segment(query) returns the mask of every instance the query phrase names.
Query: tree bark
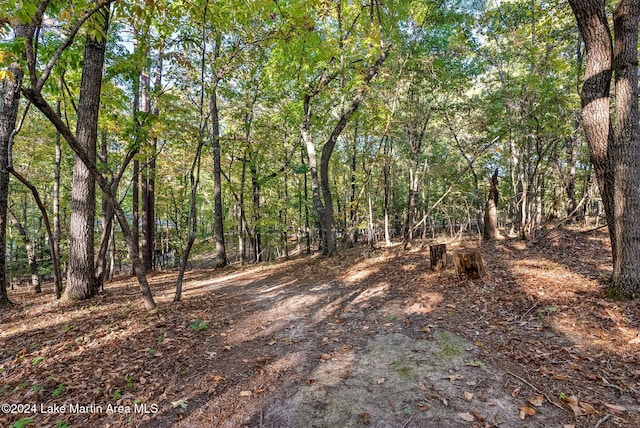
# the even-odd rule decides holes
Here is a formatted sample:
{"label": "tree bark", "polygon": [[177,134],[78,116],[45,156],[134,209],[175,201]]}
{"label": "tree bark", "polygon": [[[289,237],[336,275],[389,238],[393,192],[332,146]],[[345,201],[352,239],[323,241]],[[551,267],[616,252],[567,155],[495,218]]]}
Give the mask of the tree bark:
{"label": "tree bark", "polygon": [[221,157],[220,134],[219,111],[217,101],[217,80],[213,88],[210,99],[210,111],[212,126],[211,130],[212,142],[213,169],[214,189],[214,236],[216,247],[216,251],[214,263],[214,267],[222,267],[227,265],[227,259],[224,232],[224,219],[222,201],[222,178]]}
{"label": "tree bark", "polygon": [[[12,77],[1,80],[0,117],[0,305],[10,303],[6,286],[7,282],[6,271],[6,237],[9,182],[9,145],[15,128],[19,106],[20,90],[24,74],[21,66],[17,63],[12,63],[8,69]],[[20,38],[26,34],[26,26],[18,25],[15,30],[15,37]]]}
{"label": "tree bark", "polygon": [[[97,288],[94,265],[94,231],[96,199],[95,194],[95,180],[80,158],[76,155],[73,168],[73,181],[71,195],[71,210],[69,244],[69,259],[65,297],[72,300],[89,298],[97,293]],[[88,34],[85,42],[84,59],[78,106],[78,116],[76,128],[76,139],[92,162],[96,162],[97,133],[100,102],[100,93],[106,46],[106,37],[96,38]],[[104,19],[103,29],[105,35],[108,27],[109,13],[108,8],[103,8],[100,13]]]}
{"label": "tree bark", "polygon": [[18,230],[26,249],[28,266],[31,277],[32,288],[35,294],[41,293],[41,283],[40,276],[38,272],[38,266],[34,246],[25,228],[10,208],[8,208],[8,215],[12,223]]}
{"label": "tree bark", "polygon": [[[638,102],[638,25],[640,18],[640,5],[637,1],[621,0],[614,9],[614,27],[615,39],[613,43],[608,24],[605,3],[597,0],[570,0],[580,33],[585,43],[587,58],[582,94],[582,109],[583,125],[598,185],[603,201],[611,243],[613,260],[613,269],[610,293],[613,297],[634,298],[640,294],[640,252],[637,243],[640,238],[640,228],[637,223],[640,212],[640,132]],[[612,74],[615,74],[616,99],[615,106],[616,123],[614,131],[610,115],[610,89]]]}
{"label": "tree bark", "polygon": [[315,146],[311,136],[311,101],[312,95],[306,94],[304,98],[304,118],[301,127],[301,135],[307,149],[309,170],[311,178],[312,195],[312,199],[315,210],[318,217],[319,229],[322,251],[324,255],[328,254],[327,250],[328,246],[326,241],[327,237],[325,214],[325,210],[320,193],[320,183],[317,166],[317,156]]}
{"label": "tree bark", "polygon": [[[56,131],[55,142],[55,161],[54,172],[53,195],[53,231],[52,244],[53,252],[57,258],[57,278],[55,278],[55,284],[54,289],[57,299],[60,299],[63,291],[62,286],[62,281],[60,269],[60,253],[61,228],[60,215],[60,187],[62,154],[61,139],[60,133]],[[60,117],[61,113],[60,106],[60,101],[57,101],[56,106],[56,112]]]}
{"label": "tree bark", "polygon": [[[585,44],[587,55],[584,79],[581,96],[583,127],[590,154],[590,159],[593,166],[599,190],[602,197],[608,219],[613,219],[613,176],[610,157],[610,145],[613,141],[613,134],[609,111],[610,107],[610,89],[612,74],[613,46],[604,3],[598,0],[569,0],[577,21],[578,27]],[[609,231],[614,257],[616,253],[616,243],[613,222],[609,222]]]}
{"label": "tree bark", "polygon": [[611,153],[615,163],[613,167],[614,179],[613,195],[615,247],[611,294],[632,299],[640,295],[640,225],[639,221],[640,217],[640,112],[638,106],[638,26],[640,19],[640,3],[636,0],[621,0],[614,10],[614,35],[615,111],[616,121],[615,125],[614,142]]}
{"label": "tree bark", "polygon": [[483,239],[486,241],[498,239],[500,235],[498,228],[497,208],[499,199],[499,195],[497,187],[498,183],[498,169],[496,168],[490,180],[490,186],[489,195],[485,206]]}
{"label": "tree bark", "polygon": [[320,167],[320,177],[321,181],[325,215],[324,216],[326,237],[325,238],[326,248],[323,249],[323,253],[330,255],[335,254],[337,250],[336,243],[336,236],[334,222],[334,215],[333,204],[330,187],[329,174],[329,162],[338,139],[351,117],[357,110],[364,99],[364,95],[368,85],[375,76],[386,59],[390,50],[390,46],[386,46],[382,51],[376,62],[369,68],[364,78],[363,86],[359,88],[346,109],[342,113],[338,121],[328,139],[323,146],[322,151]]}

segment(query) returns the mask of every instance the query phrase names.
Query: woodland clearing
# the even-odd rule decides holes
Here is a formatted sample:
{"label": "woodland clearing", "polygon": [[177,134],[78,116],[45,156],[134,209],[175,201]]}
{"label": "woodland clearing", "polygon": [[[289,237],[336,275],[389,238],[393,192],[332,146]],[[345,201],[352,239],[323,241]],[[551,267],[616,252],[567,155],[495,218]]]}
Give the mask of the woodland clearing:
{"label": "woodland clearing", "polygon": [[182,303],[172,303],[176,272],[162,272],[148,277],[160,308],[153,315],[142,310],[134,278],[122,278],[109,284],[99,297],[81,302],[56,302],[50,283],[39,296],[22,287],[9,293],[14,305],[0,316],[0,403],[37,405],[17,414],[0,414],[0,426],[32,421],[32,426],[239,427],[344,427],[348,426],[397,427],[640,427],[640,301],[618,302],[606,299],[605,282],[611,262],[606,230],[556,230],[536,246],[513,238],[479,245],[477,241],[462,241],[449,246],[480,247],[488,276],[478,281],[460,280],[452,269],[433,273],[429,268],[429,242],[406,252],[399,246],[370,249],[358,246],[333,257],[309,256],[257,266],[193,270],[187,273]]}

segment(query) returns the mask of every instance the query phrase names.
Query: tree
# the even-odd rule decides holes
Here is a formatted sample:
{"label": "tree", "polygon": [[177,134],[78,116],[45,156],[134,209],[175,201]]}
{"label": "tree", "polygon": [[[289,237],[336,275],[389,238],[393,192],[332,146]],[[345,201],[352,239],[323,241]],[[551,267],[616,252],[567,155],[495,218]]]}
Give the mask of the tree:
{"label": "tree", "polygon": [[[638,107],[638,25],[640,18],[640,2],[628,0],[620,0],[613,11],[614,33],[613,41],[607,18],[606,3],[598,0],[570,0],[580,33],[585,43],[587,58],[582,90],[582,112],[583,126],[600,192],[603,199],[612,248],[613,266],[610,289],[610,295],[625,298],[634,298],[640,294],[640,247],[636,244],[640,239],[640,163],[640,115]],[[615,77],[615,126],[612,122],[610,114],[611,77]]]}
{"label": "tree", "polygon": [[[73,168],[72,200],[70,224],[68,276],[65,297],[74,300],[90,298],[98,292],[94,264],[94,230],[96,201],[95,186],[95,179],[81,159],[76,155]],[[102,78],[109,18],[109,8],[104,6],[96,16],[101,20],[100,32],[94,35],[88,34],[85,42],[84,61],[78,106],[76,137],[78,143],[92,161],[96,163],[97,145],[97,134]]]}
{"label": "tree", "polygon": [[[10,303],[6,289],[6,273],[5,269],[7,214],[9,185],[9,147],[14,134],[19,106],[20,90],[24,73],[16,58],[10,65],[7,72],[0,76],[2,89],[0,101],[0,304]],[[15,29],[15,39],[21,39],[25,36],[26,28],[25,24],[18,24]]]}
{"label": "tree", "polygon": [[498,224],[497,207],[499,199],[498,187],[498,169],[496,168],[490,180],[489,194],[485,206],[484,222],[483,239],[486,241],[498,239],[500,237],[500,233],[498,229]]}

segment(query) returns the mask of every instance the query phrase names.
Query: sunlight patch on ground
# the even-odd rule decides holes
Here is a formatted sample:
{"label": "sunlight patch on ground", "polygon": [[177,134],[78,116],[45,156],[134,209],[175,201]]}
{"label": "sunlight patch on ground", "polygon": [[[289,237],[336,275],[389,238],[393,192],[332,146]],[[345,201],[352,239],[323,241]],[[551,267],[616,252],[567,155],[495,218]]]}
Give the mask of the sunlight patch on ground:
{"label": "sunlight patch on ground", "polygon": [[[269,310],[257,312],[247,317],[235,326],[234,330],[242,332],[234,335],[234,342],[241,342],[245,340],[271,336],[275,333],[286,328],[306,315],[306,311],[325,297],[322,293],[317,295],[313,295],[293,296],[277,304]],[[259,325],[260,329],[256,331],[251,326]]]}
{"label": "sunlight patch on ground", "polygon": [[322,307],[310,318],[313,323],[320,323],[336,311],[341,308],[344,301],[349,299],[357,293],[354,291],[331,301]]}
{"label": "sunlight patch on ground", "polygon": [[361,307],[367,304],[371,299],[376,298],[383,298],[388,292],[390,288],[390,284],[386,282],[382,282],[377,285],[373,287],[368,288],[361,292],[351,303],[346,306],[345,311],[349,310],[350,311],[357,310]]}
{"label": "sunlight patch on ground", "polygon": [[405,314],[409,315],[416,314],[424,314],[429,313],[433,311],[435,307],[442,303],[444,299],[442,294],[437,292],[427,292],[421,294],[421,297],[417,301],[413,302],[408,302],[403,309]]}

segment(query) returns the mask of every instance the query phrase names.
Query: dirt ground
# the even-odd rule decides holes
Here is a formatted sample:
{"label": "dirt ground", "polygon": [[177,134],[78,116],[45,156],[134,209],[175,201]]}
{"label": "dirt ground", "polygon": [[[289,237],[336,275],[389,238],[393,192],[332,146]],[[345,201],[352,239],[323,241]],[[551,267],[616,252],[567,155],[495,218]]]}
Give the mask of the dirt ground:
{"label": "dirt ground", "polygon": [[0,404],[0,427],[29,422],[38,427],[171,427],[501,427],[640,427],[640,302],[614,302],[605,298],[604,282],[611,267],[605,231],[560,230],[535,247],[509,239],[487,245],[471,241],[448,243],[449,248],[480,246],[488,276],[479,281],[459,280],[452,269],[435,273],[429,269],[428,242],[408,252],[397,246],[372,250],[360,246],[330,258],[312,256],[258,266],[192,271],[188,274],[183,303],[172,303],[175,271],[149,276],[160,309],[154,315],[143,312],[135,280],[126,277],[107,285],[104,295],[79,303],[56,303],[50,286],[38,297],[21,288],[10,292],[14,305],[0,314]]}

